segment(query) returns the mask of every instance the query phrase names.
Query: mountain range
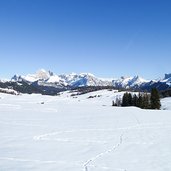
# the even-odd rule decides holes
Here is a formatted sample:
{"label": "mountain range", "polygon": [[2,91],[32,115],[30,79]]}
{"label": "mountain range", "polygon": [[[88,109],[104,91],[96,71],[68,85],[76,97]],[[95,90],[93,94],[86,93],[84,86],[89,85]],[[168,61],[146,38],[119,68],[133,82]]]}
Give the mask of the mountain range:
{"label": "mountain range", "polygon": [[165,74],[165,76],[163,79],[149,80],[144,79],[138,76],[130,77],[122,77],[118,79],[106,79],[98,78],[92,74],[91,73],[87,73],[75,74],[77,73],[65,74],[57,75],[50,71],[47,71],[43,69],[42,69],[33,74],[29,74],[25,76],[18,75],[14,75],[9,81],[0,81],[0,88],[8,88],[24,93],[37,93],[54,95],[61,91],[79,88],[94,87],[110,87],[118,89],[144,90],[148,91],[149,90],[154,87],[155,87],[159,90],[166,90],[170,88],[171,88],[171,74]]}

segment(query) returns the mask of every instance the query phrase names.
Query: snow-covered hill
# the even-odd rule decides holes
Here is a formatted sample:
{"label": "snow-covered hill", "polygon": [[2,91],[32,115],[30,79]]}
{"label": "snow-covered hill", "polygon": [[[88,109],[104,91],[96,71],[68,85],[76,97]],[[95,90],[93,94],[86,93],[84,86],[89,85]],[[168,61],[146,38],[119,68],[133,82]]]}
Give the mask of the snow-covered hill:
{"label": "snow-covered hill", "polygon": [[12,89],[2,88],[0,88],[0,93],[3,93],[15,95],[19,95],[20,94],[16,91]]}
{"label": "snow-covered hill", "polygon": [[[0,145],[0,170],[5,171],[18,171],[22,170],[37,171],[124,171],[162,171],[171,170],[171,145],[171,112],[167,110],[144,110],[133,107],[112,107],[110,102],[118,96],[122,96],[122,92],[103,90],[78,96],[72,97],[70,92],[63,92],[58,96],[24,95],[14,96],[0,93]],[[87,98],[90,96],[94,96],[94,98]]]}
{"label": "snow-covered hill", "polygon": [[166,110],[171,110],[171,97],[168,97],[161,99],[161,105],[162,103],[161,109]]}

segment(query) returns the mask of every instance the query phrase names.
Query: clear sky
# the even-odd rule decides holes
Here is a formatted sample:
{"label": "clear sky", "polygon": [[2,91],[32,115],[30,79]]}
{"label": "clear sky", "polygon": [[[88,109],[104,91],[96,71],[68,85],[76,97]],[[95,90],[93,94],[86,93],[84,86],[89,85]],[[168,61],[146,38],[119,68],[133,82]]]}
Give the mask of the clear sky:
{"label": "clear sky", "polygon": [[37,70],[43,68],[47,70],[51,70],[57,74],[74,72],[78,73],[83,72],[89,72],[100,77],[112,77],[116,78],[125,75],[133,76],[134,75],[139,75],[148,79],[162,77],[164,73],[171,73],[171,0],[0,0],[0,78],[10,77],[17,73],[22,74],[33,73]]}

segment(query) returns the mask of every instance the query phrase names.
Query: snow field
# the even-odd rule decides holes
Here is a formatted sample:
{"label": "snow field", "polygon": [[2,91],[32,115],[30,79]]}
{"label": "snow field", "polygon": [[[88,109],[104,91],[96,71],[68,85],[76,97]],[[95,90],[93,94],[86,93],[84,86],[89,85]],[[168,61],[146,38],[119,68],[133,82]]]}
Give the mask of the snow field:
{"label": "snow field", "polygon": [[[55,97],[38,95],[22,95],[16,96],[0,94],[0,166],[0,170],[5,171],[24,171],[28,170],[35,171],[87,171],[151,171],[167,171],[171,170],[171,118],[171,111],[167,110],[154,111],[150,110],[144,110],[133,107],[124,108],[111,106],[113,100],[118,96],[122,96],[123,92],[115,93],[112,91],[104,90],[90,93],[73,98],[69,92],[65,92],[60,95]],[[161,102],[169,109],[168,99]],[[88,99],[88,96],[100,95],[99,97]]]}

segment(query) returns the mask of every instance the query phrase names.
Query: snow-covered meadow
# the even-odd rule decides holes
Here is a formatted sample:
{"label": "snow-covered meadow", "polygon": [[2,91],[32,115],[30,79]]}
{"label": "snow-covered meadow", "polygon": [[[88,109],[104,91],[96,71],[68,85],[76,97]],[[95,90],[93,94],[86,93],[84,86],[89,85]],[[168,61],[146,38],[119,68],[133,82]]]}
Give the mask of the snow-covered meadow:
{"label": "snow-covered meadow", "polygon": [[[25,95],[14,95],[0,94],[0,171],[154,171],[171,171],[171,110],[144,110],[133,107],[112,107],[112,100],[124,93],[114,93],[113,91],[103,90],[83,95],[71,97],[69,92],[65,92],[59,96]],[[171,109],[171,98],[162,99],[163,109]],[[94,98],[87,97],[98,95]]]}

